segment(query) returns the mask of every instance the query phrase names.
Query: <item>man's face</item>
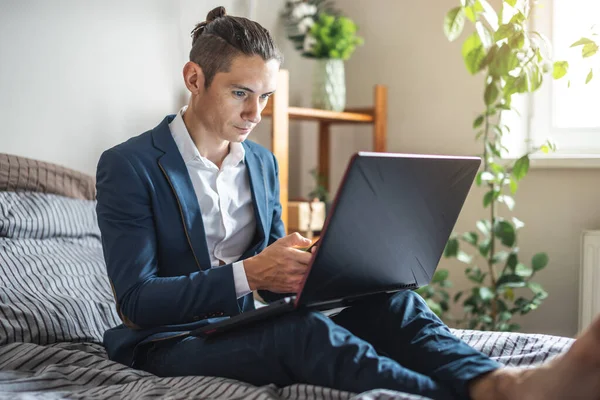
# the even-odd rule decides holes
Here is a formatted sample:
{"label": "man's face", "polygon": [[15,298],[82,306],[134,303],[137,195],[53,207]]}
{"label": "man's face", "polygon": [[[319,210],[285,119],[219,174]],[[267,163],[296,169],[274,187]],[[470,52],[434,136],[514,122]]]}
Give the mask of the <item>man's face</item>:
{"label": "man's face", "polygon": [[203,127],[210,134],[220,139],[232,142],[243,142],[252,130],[261,120],[261,113],[267,103],[269,97],[276,89],[277,76],[280,66],[277,60],[264,61],[260,56],[238,56],[233,59],[229,72],[220,72],[215,75],[208,89],[204,90],[195,105],[195,112]]}

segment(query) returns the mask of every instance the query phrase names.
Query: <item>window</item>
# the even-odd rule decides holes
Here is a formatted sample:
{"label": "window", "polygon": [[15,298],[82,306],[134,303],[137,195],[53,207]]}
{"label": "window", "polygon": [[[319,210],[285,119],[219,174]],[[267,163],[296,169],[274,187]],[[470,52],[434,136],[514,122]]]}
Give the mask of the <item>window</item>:
{"label": "window", "polygon": [[[600,157],[600,83],[600,54],[585,59],[581,57],[582,46],[570,48],[571,44],[582,37],[589,37],[593,27],[600,32],[600,0],[547,0],[538,3],[533,20],[533,29],[547,36],[551,40],[555,60],[568,60],[570,65],[569,74],[564,78],[554,81],[549,75],[539,90],[528,99],[525,110],[529,110],[529,118],[526,130],[531,145],[538,146],[542,144],[548,139],[552,139],[558,146],[557,155],[586,155]],[[596,75],[589,83],[585,84],[586,78],[592,66]],[[567,85],[570,78],[570,87]]]}

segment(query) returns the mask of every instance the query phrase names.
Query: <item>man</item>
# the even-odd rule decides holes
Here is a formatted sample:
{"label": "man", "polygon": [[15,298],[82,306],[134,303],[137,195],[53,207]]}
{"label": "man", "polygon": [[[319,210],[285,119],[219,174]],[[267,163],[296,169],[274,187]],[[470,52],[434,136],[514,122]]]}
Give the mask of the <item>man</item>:
{"label": "man", "polygon": [[98,216],[108,273],[123,324],[105,332],[105,345],[111,359],[163,376],[208,375],[228,377],[260,385],[274,383],[281,386],[302,382],[358,392],[380,387],[419,394],[436,399],[465,398],[507,399],[600,398],[600,325],[599,321],[557,362],[526,372],[508,370],[456,339],[416,294],[410,291],[373,298],[346,309],[330,319],[316,312],[299,311],[208,340],[187,335],[190,330],[254,308],[251,291],[258,290],[266,300],[278,299],[282,293],[296,292],[312,255],[298,249],[309,245],[310,241],[295,233],[285,237],[280,215],[277,163],[271,152],[245,139],[260,120],[260,115],[275,87],[281,58],[268,32],[255,22],[227,15],[221,6],[208,14],[207,21],[196,26],[190,57],[183,70],[184,81],[191,94],[190,103],[174,116],[167,116],[156,128],[104,152],[99,162],[97,176]]}

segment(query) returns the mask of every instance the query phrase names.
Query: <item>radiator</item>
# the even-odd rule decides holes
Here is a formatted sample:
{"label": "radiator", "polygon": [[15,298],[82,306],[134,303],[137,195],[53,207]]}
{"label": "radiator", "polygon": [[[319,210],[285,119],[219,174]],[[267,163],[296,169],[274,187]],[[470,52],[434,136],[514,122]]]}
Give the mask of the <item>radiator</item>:
{"label": "radiator", "polygon": [[589,230],[583,232],[581,244],[581,261],[580,284],[579,315],[579,330],[580,332],[588,326],[596,316],[600,315],[600,230]]}

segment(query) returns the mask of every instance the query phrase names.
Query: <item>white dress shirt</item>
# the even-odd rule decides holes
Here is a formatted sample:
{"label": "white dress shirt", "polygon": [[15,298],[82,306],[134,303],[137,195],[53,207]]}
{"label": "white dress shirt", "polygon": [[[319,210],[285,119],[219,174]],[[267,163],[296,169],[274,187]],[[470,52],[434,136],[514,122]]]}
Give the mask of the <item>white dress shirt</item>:
{"label": "white dress shirt", "polygon": [[169,125],[170,130],[187,168],[201,210],[208,249],[212,267],[233,263],[233,274],[237,299],[251,292],[242,260],[235,263],[249,246],[255,234],[256,224],[249,180],[244,160],[245,150],[241,143],[230,142],[230,150],[219,169],[213,162],[200,155],[182,119],[188,106],[184,106]]}

